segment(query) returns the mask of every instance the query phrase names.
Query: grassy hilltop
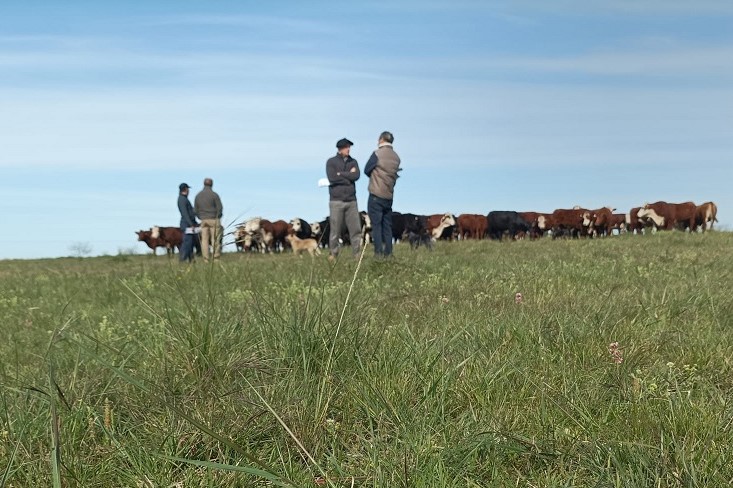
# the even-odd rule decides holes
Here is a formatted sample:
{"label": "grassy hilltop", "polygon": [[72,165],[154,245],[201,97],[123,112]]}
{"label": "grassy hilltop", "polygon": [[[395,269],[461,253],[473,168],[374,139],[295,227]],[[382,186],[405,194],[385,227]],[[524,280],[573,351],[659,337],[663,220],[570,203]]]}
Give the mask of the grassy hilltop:
{"label": "grassy hilltop", "polygon": [[[384,263],[365,256],[344,315],[340,318],[357,262],[344,257],[333,267],[323,258],[225,255],[221,265],[182,266],[164,257],[139,256],[0,262],[0,359],[0,486],[162,487],[319,486],[578,486],[728,486],[733,478],[733,234],[690,235],[676,232],[575,241],[439,243],[433,253],[398,246],[396,260]],[[621,364],[608,351],[612,342],[619,342]],[[515,292],[523,293],[523,303],[515,303]]]}

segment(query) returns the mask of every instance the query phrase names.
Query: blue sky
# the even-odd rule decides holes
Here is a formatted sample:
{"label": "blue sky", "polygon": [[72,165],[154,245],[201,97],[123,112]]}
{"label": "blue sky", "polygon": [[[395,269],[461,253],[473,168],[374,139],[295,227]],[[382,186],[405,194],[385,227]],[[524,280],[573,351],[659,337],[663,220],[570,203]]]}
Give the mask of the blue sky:
{"label": "blue sky", "polygon": [[[321,219],[327,212],[327,191],[316,186],[338,138],[347,137],[356,143],[351,154],[365,164],[381,130],[393,130],[404,169],[396,191],[395,209],[420,213],[477,212],[505,209],[548,211],[577,204],[589,207],[612,205],[624,211],[647,201],[717,201],[722,225],[731,226],[733,155],[733,2],[705,0],[564,1],[274,2],[213,1],[2,1],[0,12],[0,177],[5,197],[3,220],[7,231],[0,248],[0,259],[69,255],[74,242],[89,242],[97,255],[132,248],[145,251],[132,232],[155,225],[177,225],[177,185],[184,180],[198,190],[204,177],[212,177],[225,205],[225,222],[250,217]],[[363,177],[358,186],[360,205],[365,208],[367,180]]]}

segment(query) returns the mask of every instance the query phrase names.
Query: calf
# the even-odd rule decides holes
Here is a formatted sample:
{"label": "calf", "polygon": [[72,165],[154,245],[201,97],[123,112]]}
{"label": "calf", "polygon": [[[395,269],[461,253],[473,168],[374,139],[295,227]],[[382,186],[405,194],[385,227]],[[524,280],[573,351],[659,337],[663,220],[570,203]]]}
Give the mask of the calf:
{"label": "calf", "polygon": [[425,247],[429,250],[433,250],[433,240],[430,235],[425,232],[419,233],[412,232],[408,232],[407,237],[410,244],[411,249],[416,249],[421,246]]}
{"label": "calf", "polygon": [[415,249],[422,245],[432,250],[432,245],[433,237],[429,231],[427,226],[428,216],[412,214],[408,213],[403,215],[404,219],[404,232],[412,249]]}

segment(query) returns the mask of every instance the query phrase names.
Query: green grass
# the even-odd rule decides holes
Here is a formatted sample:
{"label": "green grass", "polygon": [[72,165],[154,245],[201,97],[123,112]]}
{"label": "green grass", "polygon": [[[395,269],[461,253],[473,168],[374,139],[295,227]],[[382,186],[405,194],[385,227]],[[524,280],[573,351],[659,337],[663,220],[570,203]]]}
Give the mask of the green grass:
{"label": "green grass", "polygon": [[[225,255],[221,265],[185,267],[164,257],[132,256],[0,263],[0,486],[169,487],[315,486],[317,476],[334,486],[361,486],[691,487],[729,486],[733,480],[733,234],[660,233],[653,236],[625,236],[592,241],[440,243],[432,253],[399,247],[394,261],[378,262],[366,255],[337,335],[336,331],[357,262],[344,257],[334,268],[323,258]],[[615,365],[607,349],[610,342],[619,341],[625,361]],[[517,291],[524,294],[523,304],[513,302]]]}

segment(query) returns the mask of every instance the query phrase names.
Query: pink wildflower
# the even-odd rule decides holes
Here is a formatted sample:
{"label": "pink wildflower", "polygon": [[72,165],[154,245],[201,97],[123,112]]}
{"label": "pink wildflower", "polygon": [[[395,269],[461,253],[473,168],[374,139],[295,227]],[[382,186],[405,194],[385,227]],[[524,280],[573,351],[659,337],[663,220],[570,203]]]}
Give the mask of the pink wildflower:
{"label": "pink wildflower", "polygon": [[619,342],[612,342],[609,346],[609,353],[611,356],[611,358],[615,364],[621,364],[623,361],[623,353],[619,346]]}

